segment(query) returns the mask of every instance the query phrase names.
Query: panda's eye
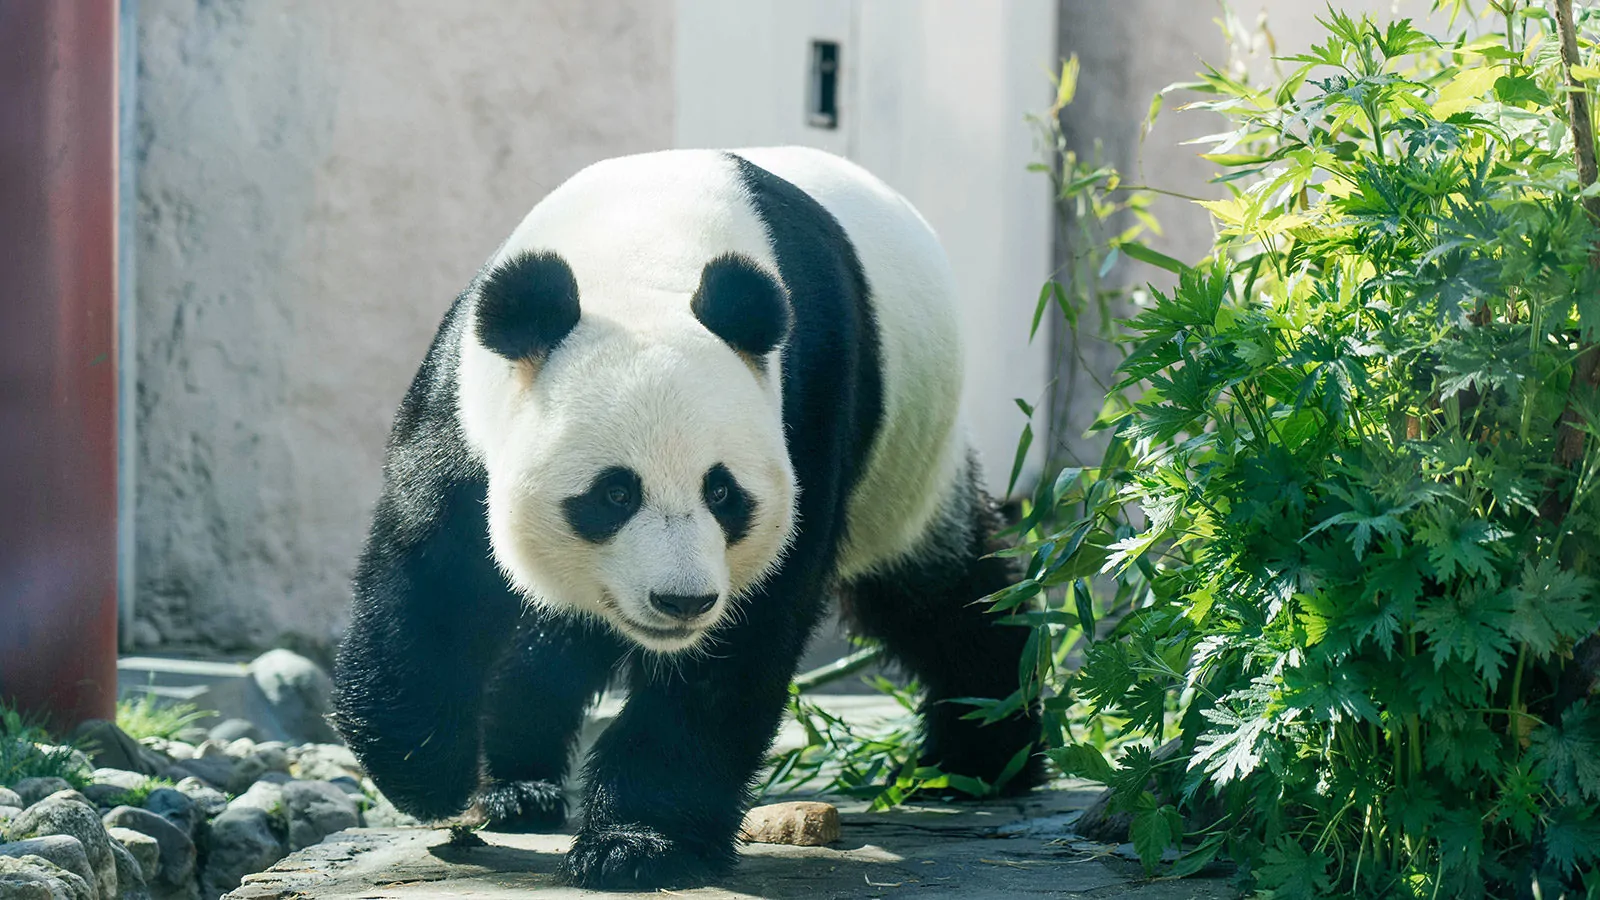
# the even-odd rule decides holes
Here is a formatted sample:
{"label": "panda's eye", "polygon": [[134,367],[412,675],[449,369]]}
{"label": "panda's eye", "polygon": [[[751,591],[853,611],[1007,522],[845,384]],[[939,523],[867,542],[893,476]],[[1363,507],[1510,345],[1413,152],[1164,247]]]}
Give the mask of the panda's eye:
{"label": "panda's eye", "polygon": [[707,494],[707,499],[711,505],[722,505],[728,498],[729,494],[729,490],[726,484],[716,484],[710,488]]}
{"label": "panda's eye", "polygon": [[614,485],[609,487],[606,493],[607,500],[612,504],[619,507],[630,505],[632,500],[632,493],[626,486],[620,485]]}

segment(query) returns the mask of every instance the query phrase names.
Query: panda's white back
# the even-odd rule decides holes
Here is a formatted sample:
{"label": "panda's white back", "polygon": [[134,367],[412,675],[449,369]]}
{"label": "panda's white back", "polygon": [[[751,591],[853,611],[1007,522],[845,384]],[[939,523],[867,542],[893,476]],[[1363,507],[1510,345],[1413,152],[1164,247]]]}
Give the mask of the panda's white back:
{"label": "panda's white back", "polygon": [[968,449],[957,425],[963,362],[954,283],[947,260],[932,229],[908,201],[861,167],[832,154],[806,147],[740,149],[732,152],[803,189],[839,221],[855,248],[868,281],[879,328],[884,416],[866,471],[850,502],[848,542],[839,555],[840,576],[848,579],[912,551],[961,475]]}

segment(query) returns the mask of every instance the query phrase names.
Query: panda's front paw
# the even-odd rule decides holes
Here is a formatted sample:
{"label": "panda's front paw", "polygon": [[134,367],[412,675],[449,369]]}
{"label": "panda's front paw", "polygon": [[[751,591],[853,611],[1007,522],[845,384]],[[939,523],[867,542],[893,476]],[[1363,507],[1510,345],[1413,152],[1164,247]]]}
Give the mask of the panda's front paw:
{"label": "panda's front paw", "polygon": [[634,824],[597,828],[586,828],[579,832],[563,864],[562,872],[567,882],[580,887],[602,890],[647,890],[701,886],[731,865],[733,854],[730,847],[724,858],[697,852],[645,825]]}
{"label": "panda's front paw", "polygon": [[541,781],[494,781],[485,785],[474,795],[472,808],[466,817],[470,824],[480,824],[494,831],[525,833],[546,833],[559,830],[565,822],[567,810],[565,797],[559,785]]}

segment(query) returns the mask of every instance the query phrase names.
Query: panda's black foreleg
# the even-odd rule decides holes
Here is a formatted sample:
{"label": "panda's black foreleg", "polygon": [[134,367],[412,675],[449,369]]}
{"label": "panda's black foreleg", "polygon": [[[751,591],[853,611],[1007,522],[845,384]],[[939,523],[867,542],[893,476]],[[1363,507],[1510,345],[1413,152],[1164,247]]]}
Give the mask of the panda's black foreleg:
{"label": "panda's black foreleg", "polygon": [[[881,641],[890,657],[918,679],[926,690],[922,708],[924,734],[921,763],[994,782],[1022,747],[1039,747],[1041,724],[1038,706],[986,726],[963,717],[972,707],[945,701],[960,697],[1006,698],[1019,688],[1018,666],[1028,635],[1026,628],[999,624],[978,599],[1015,582],[1015,571],[1006,559],[985,556],[996,548],[992,537],[1000,526],[998,511],[976,483],[969,483],[966,493],[952,501],[967,506],[963,514],[948,518],[966,527],[930,535],[921,551],[891,569],[853,580],[844,589],[845,616],[862,634]],[[1004,788],[1007,793],[1022,792],[1043,781],[1045,772],[1042,758],[1036,752]]]}
{"label": "panda's black foreleg", "polygon": [[718,641],[691,657],[637,659],[631,670],[629,699],[619,718],[600,738],[585,764],[585,820],[563,865],[567,879],[580,886],[605,889],[648,889],[702,884],[736,862],[736,837],[756,773],[763,764],[787,703],[788,685],[822,606],[820,587],[796,593],[769,589],[745,601],[741,622],[718,633]]}
{"label": "panda's black foreleg", "polygon": [[473,799],[472,816],[496,831],[546,832],[560,829],[568,813],[563,788],[574,746],[580,734],[586,710],[604,688],[624,649],[616,635],[602,624],[534,610],[526,615],[511,647],[497,668],[485,701],[483,728],[484,779]]}
{"label": "panda's black foreleg", "polygon": [[351,623],[340,645],[335,666],[332,722],[379,788],[399,809],[426,821],[460,813],[478,783],[482,700],[490,669],[503,652],[521,614],[521,604],[490,561],[482,510],[483,486],[469,482],[446,487],[431,507],[427,527],[407,527],[408,510],[418,505],[386,494],[380,501],[376,523],[356,572]]}

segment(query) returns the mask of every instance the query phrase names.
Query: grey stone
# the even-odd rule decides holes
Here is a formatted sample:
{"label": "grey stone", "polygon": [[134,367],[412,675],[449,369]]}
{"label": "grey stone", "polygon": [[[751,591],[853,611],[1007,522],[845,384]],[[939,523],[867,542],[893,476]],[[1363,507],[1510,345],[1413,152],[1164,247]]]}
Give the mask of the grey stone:
{"label": "grey stone", "polygon": [[227,798],[222,792],[192,777],[180,780],[175,784],[175,789],[191,800],[203,816],[210,817],[219,814],[227,805]]}
{"label": "grey stone", "polygon": [[145,881],[141,865],[125,846],[113,840],[112,851],[118,878],[119,895],[117,900],[153,900]]}
{"label": "grey stone", "polygon": [[146,882],[158,893],[182,887],[192,879],[196,864],[197,852],[195,844],[188,833],[164,817],[147,810],[121,805],[105,815],[104,822],[106,826],[131,829],[153,838],[159,848],[159,866],[147,873]]}
{"label": "grey stone", "polygon": [[387,797],[379,794],[363,812],[363,822],[367,827],[378,828],[390,828],[412,826],[421,824],[416,818],[397,809]]}
{"label": "grey stone", "polygon": [[162,754],[144,746],[123,731],[112,722],[104,720],[87,720],[74,729],[72,734],[74,742],[88,749],[88,754],[94,766],[135,772],[147,775],[155,775],[169,765],[169,759]]}
{"label": "grey stone", "polygon": [[216,897],[237,888],[244,875],[264,870],[286,855],[287,849],[266,812],[258,808],[230,807],[210,823],[207,859],[199,881],[204,897]]}
{"label": "grey stone", "polygon": [[276,742],[270,742],[257,745],[250,758],[259,759],[268,771],[290,772],[291,761],[286,748],[283,744]]}
{"label": "grey stone", "polygon": [[158,872],[160,856],[160,844],[155,838],[140,831],[120,826],[110,826],[107,830],[114,844],[125,849],[138,864],[141,875],[141,883],[156,876]]}
{"label": "grey stone", "polygon": [[63,778],[52,776],[25,778],[15,784],[15,792],[22,800],[21,805],[26,808],[60,791],[72,789],[72,785]]}
{"label": "grey stone", "polygon": [[20,795],[8,788],[0,785],[0,806],[22,807],[24,803]]}
{"label": "grey stone", "polygon": [[364,773],[359,762],[348,748],[338,744],[308,744],[293,748],[289,752],[292,761],[291,772],[301,779],[326,781],[341,776],[359,777]]}
{"label": "grey stone", "polygon": [[143,805],[145,809],[167,819],[186,833],[193,837],[204,818],[194,800],[174,788],[160,787],[150,792]]}
{"label": "grey stone", "polygon": [[331,679],[323,670],[310,660],[289,650],[277,649],[263,654],[249,664],[249,673],[267,699],[280,726],[294,741],[333,743],[339,739],[325,718],[330,711]]}
{"label": "grey stone", "polygon": [[254,723],[242,718],[230,718],[209,729],[208,737],[215,740],[232,741],[241,738],[248,738],[255,741],[264,740],[264,735]]}
{"label": "grey stone", "polygon": [[228,809],[259,809],[280,820],[287,821],[287,808],[285,799],[284,786],[267,781],[258,781],[243,793],[228,802]]}
{"label": "grey stone", "polygon": [[111,898],[117,895],[116,870],[109,839],[96,810],[79,792],[68,790],[55,793],[31,806],[9,826],[7,834],[14,840],[56,834],[73,836],[82,843],[96,879],[94,886],[100,897]]}
{"label": "grey stone", "polygon": [[238,760],[232,771],[229,782],[225,785],[228,792],[236,794],[242,793],[269,771],[266,762],[255,756],[251,755]]}
{"label": "grey stone", "polygon": [[225,752],[228,756],[238,759],[248,756],[255,751],[257,743],[254,739],[243,737],[234,740],[226,741],[215,741],[223,746]]}
{"label": "grey stone", "polygon": [[0,857],[0,896],[8,900],[97,900],[97,894],[83,878],[39,856],[25,856],[20,858]]}
{"label": "grey stone", "polygon": [[115,785],[103,784],[90,784],[85,786],[82,792],[85,797],[98,808],[108,808],[120,804],[127,793],[127,789]]}
{"label": "grey stone", "polygon": [[[97,878],[84,846],[77,838],[60,833],[0,844],[0,856],[19,858],[32,855],[49,861],[61,868],[77,875],[89,885],[97,885]],[[97,890],[96,896],[102,897],[107,896]]]}
{"label": "grey stone", "polygon": [[283,796],[288,816],[288,843],[291,851],[318,843],[329,834],[359,825],[359,810],[355,800],[335,785],[318,781],[294,781],[282,786]]}
{"label": "grey stone", "polygon": [[0,833],[2,833],[9,822],[20,816],[24,810],[21,806],[0,805]]}
{"label": "grey stone", "polygon": [[202,744],[201,751],[211,750],[211,756],[199,755],[192,759],[174,762],[169,768],[162,773],[164,777],[175,782],[191,777],[200,779],[210,786],[220,790],[226,788],[231,782],[237,761],[229,757],[218,747],[214,745],[210,748]]}
{"label": "grey stone", "polygon": [[365,798],[365,793],[359,781],[350,776],[340,776],[329,780],[328,778],[327,783],[334,785],[347,794],[357,798]]}
{"label": "grey stone", "polygon": [[97,768],[90,775],[92,783],[117,786],[127,790],[131,790],[142,787],[149,781],[149,776],[140,773],[124,770],[109,768]]}

